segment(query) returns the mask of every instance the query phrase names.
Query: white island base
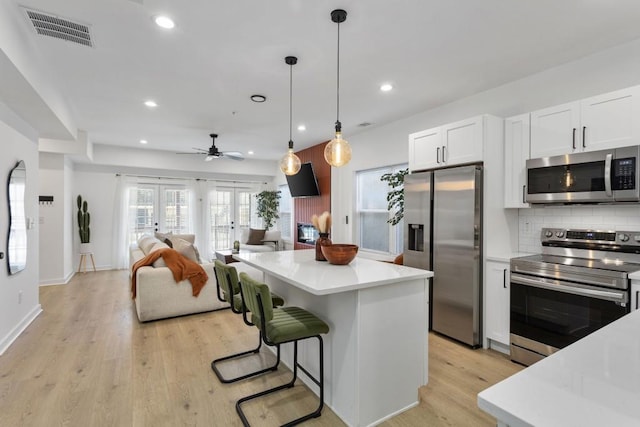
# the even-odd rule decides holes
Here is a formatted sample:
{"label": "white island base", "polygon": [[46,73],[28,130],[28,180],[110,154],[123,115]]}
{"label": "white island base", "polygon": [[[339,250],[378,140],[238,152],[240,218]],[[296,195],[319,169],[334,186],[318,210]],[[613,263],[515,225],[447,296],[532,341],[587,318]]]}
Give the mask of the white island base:
{"label": "white island base", "polygon": [[[432,272],[357,257],[349,265],[341,266],[315,261],[315,250],[299,250],[235,255],[238,259],[264,272],[266,282],[274,292],[284,297],[287,305],[303,307],[317,315],[330,325],[330,332],[324,336],[325,364],[325,403],[349,426],[366,426],[375,425],[418,404],[418,388],[428,382],[428,278],[433,276]],[[305,340],[299,344],[299,362],[314,375],[318,375],[318,340]],[[292,367],[292,345],[282,345],[282,360],[288,367]],[[303,373],[300,377],[315,393],[318,389]]]}

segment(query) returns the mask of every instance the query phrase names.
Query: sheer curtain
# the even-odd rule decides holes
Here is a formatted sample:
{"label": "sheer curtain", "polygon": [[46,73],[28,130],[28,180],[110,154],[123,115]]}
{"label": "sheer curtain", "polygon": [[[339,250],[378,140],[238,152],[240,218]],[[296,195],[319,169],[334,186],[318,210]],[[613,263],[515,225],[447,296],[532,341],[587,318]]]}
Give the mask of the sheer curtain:
{"label": "sheer curtain", "polygon": [[135,186],[135,182],[131,178],[121,175],[116,175],[116,187],[114,201],[113,229],[115,234],[113,239],[112,256],[112,265],[117,269],[127,269],[129,265],[129,252],[128,231],[129,219],[128,214],[130,189]]}

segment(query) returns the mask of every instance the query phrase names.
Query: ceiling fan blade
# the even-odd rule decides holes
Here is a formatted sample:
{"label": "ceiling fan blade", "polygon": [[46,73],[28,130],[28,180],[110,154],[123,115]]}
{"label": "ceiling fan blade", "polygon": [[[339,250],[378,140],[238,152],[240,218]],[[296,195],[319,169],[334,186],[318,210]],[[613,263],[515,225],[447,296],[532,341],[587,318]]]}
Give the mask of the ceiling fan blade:
{"label": "ceiling fan blade", "polygon": [[244,160],[244,157],[242,153],[233,151],[229,151],[231,152],[223,152],[222,154],[226,157],[230,159],[235,160],[241,161]]}
{"label": "ceiling fan blade", "polygon": [[199,155],[208,154],[205,152],[177,152],[174,154],[180,154]]}
{"label": "ceiling fan blade", "polygon": [[194,147],[192,147],[192,149],[200,152],[207,153],[208,153],[208,150],[203,149]]}

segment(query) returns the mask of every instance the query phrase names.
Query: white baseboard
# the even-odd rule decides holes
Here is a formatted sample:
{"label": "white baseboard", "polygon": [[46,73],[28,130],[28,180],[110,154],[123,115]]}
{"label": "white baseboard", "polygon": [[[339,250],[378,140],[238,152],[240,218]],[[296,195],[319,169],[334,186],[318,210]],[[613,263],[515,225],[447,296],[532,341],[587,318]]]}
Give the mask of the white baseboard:
{"label": "white baseboard", "polygon": [[72,270],[71,272],[67,274],[68,275],[63,278],[59,279],[55,279],[43,280],[39,281],[39,286],[58,285],[67,284],[75,274],[75,271]]}
{"label": "white baseboard", "polygon": [[41,305],[37,304],[22,320],[19,324],[14,327],[7,336],[0,340],[0,357],[9,347],[32,322],[42,311]]}

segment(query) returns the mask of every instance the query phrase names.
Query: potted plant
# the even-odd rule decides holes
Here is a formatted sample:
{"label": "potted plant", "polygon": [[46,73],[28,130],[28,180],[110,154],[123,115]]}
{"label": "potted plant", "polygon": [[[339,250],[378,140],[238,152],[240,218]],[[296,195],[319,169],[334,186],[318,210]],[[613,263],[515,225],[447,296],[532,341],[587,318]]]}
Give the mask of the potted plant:
{"label": "potted plant", "polygon": [[88,204],[86,200],[83,201],[82,196],[78,194],[77,201],[77,205],[78,209],[77,214],[77,220],[79,229],[80,243],[81,241],[80,250],[80,254],[86,253],[90,253],[92,252],[90,244],[90,214],[88,211]]}
{"label": "potted plant", "polygon": [[391,188],[387,195],[388,210],[394,211],[394,216],[387,221],[389,224],[396,225],[403,219],[404,213],[404,177],[409,173],[408,168],[396,172],[384,174],[380,178],[381,181],[386,181]]}
{"label": "potted plant", "polygon": [[266,190],[257,194],[256,198],[257,200],[257,216],[263,219],[265,230],[267,230],[275,224],[275,220],[279,218],[279,207],[280,191],[272,191]]}

